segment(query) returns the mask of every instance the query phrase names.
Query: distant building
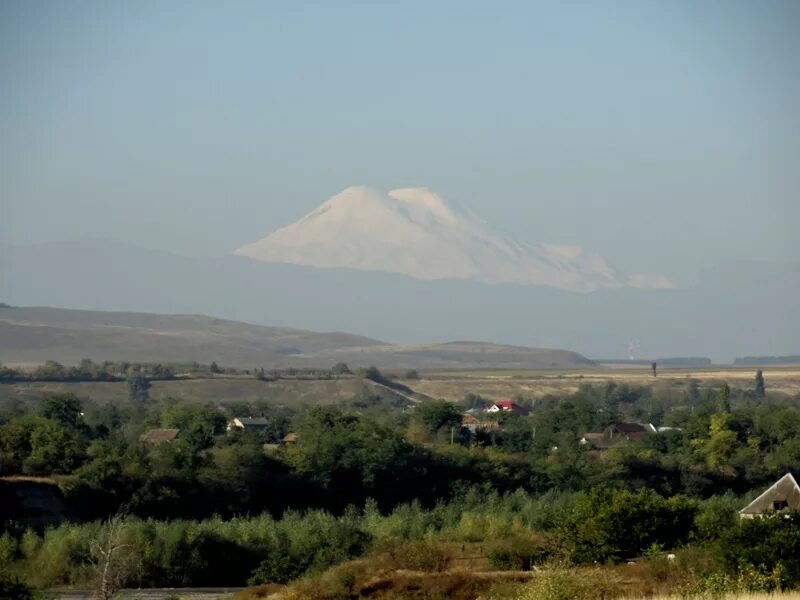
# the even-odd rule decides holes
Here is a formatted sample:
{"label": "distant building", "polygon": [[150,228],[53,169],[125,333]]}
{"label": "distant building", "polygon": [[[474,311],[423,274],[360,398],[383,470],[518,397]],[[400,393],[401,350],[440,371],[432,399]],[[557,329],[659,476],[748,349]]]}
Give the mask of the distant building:
{"label": "distant building", "polygon": [[260,430],[268,427],[269,423],[267,419],[263,417],[238,417],[233,419],[228,423],[227,430],[230,431],[234,429],[241,429],[249,431],[252,430]]}
{"label": "distant building", "polygon": [[630,423],[620,422],[612,425],[608,430],[608,437],[613,440],[639,441],[651,434],[656,433],[656,428],[651,424]]}
{"label": "distant building", "polygon": [[469,412],[465,412],[462,416],[462,422],[461,427],[468,430],[473,434],[482,427],[482,422]]}
{"label": "distant building", "polygon": [[603,432],[588,432],[584,434],[580,440],[581,444],[597,450],[605,450],[613,446],[616,442],[612,440]]}
{"label": "distant building", "polygon": [[179,429],[153,429],[145,433],[141,438],[141,440],[146,443],[156,444],[173,441],[177,438],[180,431]]}
{"label": "distant building", "polygon": [[462,422],[461,427],[470,431],[470,433],[475,434],[479,431],[495,432],[501,430],[499,423],[493,420],[485,421],[481,421],[470,412],[468,411],[462,414]]}
{"label": "distant building", "polygon": [[282,442],[284,445],[288,444],[292,444],[297,442],[299,437],[297,433],[291,432],[286,434],[282,440]]}
{"label": "distant building", "polygon": [[529,414],[529,410],[509,400],[502,400],[493,403],[486,408],[485,412],[489,413],[512,412],[512,413],[524,416]]}
{"label": "distant building", "polygon": [[793,510],[800,510],[800,487],[792,474],[787,473],[769,488],[739,512],[740,518],[752,518],[763,517]]}
{"label": "distant building", "polygon": [[264,453],[271,456],[277,454],[280,448],[280,444],[270,443],[266,443],[262,445]]}

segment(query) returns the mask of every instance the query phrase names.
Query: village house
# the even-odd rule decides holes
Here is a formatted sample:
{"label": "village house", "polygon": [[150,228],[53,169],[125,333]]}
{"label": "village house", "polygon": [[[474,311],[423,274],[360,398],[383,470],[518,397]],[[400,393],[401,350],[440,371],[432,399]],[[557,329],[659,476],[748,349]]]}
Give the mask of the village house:
{"label": "village house", "polygon": [[461,427],[470,431],[473,435],[482,425],[481,421],[472,414],[467,412],[462,414],[462,420]]}
{"label": "village house", "polygon": [[228,423],[227,430],[230,431],[234,429],[240,429],[248,431],[256,431],[261,430],[269,426],[269,423],[267,419],[263,417],[238,417],[233,419]]}
{"label": "village house", "polygon": [[740,518],[759,518],[793,510],[800,510],[800,487],[791,473],[787,473],[749,504],[739,511]]}
{"label": "village house", "polygon": [[485,412],[490,413],[494,413],[509,412],[523,416],[528,415],[530,411],[527,409],[511,401],[506,400],[502,400],[493,403],[486,407]]}
{"label": "village house", "polygon": [[177,437],[180,431],[179,429],[152,429],[142,435],[141,440],[146,443],[157,444],[174,441]]}
{"label": "village house", "polygon": [[467,430],[474,435],[479,431],[498,431],[500,428],[499,424],[495,421],[480,421],[472,412],[468,411],[462,414],[462,422],[461,427]]}
{"label": "village house", "polygon": [[597,450],[605,450],[613,446],[616,442],[607,437],[605,433],[601,432],[586,432],[580,439],[581,444]]}
{"label": "village house", "polygon": [[580,443],[597,450],[605,450],[621,442],[635,441],[639,441],[650,435],[678,429],[668,427],[658,428],[649,423],[646,424],[619,422],[612,425],[602,432],[587,432],[580,438]]}
{"label": "village house", "polygon": [[293,444],[297,442],[298,440],[298,434],[293,432],[291,432],[286,434],[283,438],[281,442],[285,445],[289,444]]}

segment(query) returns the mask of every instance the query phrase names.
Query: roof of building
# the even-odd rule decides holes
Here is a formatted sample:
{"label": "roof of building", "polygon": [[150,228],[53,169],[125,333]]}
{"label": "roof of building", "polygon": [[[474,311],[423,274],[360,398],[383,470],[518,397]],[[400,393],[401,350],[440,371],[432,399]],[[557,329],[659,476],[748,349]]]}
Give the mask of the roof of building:
{"label": "roof of building", "polygon": [[482,422],[472,414],[468,413],[462,413],[462,425],[478,425]]}
{"label": "roof of building", "polygon": [[648,428],[642,424],[634,423],[619,422],[614,424],[613,426],[618,432],[623,433],[632,433],[647,432]]}
{"label": "roof of building", "polygon": [[508,410],[512,409],[517,406],[513,401],[507,400],[499,400],[501,401],[497,401],[493,404],[495,404],[501,408]]}
{"label": "roof of building", "polygon": [[180,429],[152,429],[142,436],[142,441],[150,443],[157,443],[171,441],[175,439],[178,436]]}
{"label": "roof of building", "polygon": [[239,422],[242,427],[246,427],[250,426],[255,427],[266,427],[269,423],[267,419],[263,417],[239,417],[234,420]]}
{"label": "roof of building", "polygon": [[800,487],[794,477],[791,473],[787,473],[769,488],[741,510],[740,515],[747,516],[762,515],[773,511],[790,510],[800,510]]}
{"label": "roof of building", "polygon": [[286,434],[282,440],[285,443],[293,442],[297,442],[298,438],[298,434],[293,432],[291,432]]}

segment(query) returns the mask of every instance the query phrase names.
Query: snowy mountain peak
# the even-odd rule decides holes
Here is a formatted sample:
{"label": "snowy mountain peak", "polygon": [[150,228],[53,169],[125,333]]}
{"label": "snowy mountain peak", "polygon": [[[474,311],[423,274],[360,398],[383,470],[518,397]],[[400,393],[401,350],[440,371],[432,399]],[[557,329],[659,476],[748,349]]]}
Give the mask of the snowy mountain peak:
{"label": "snowy mountain peak", "polygon": [[518,242],[500,234],[467,213],[453,209],[441,196],[424,187],[395,189],[385,194],[366,186],[352,186],[336,194],[318,208],[296,222],[270,234],[264,239],[237,249],[236,254],[267,262],[281,262],[320,267],[339,267],[400,273],[423,279],[462,278],[494,283],[539,284],[575,291],[590,291],[604,287],[671,287],[669,281],[660,276],[622,277],[598,255],[586,251],[579,246],[548,244],[537,245]]}

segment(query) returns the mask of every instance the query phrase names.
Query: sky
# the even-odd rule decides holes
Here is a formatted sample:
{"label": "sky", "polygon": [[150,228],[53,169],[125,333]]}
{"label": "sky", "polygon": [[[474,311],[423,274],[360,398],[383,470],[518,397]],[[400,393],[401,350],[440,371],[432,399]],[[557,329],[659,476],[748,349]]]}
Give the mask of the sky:
{"label": "sky", "polygon": [[0,242],[31,243],[73,239],[110,239],[191,256],[221,256],[301,217],[344,187],[359,184],[384,189],[425,185],[523,241],[579,244],[602,254],[612,265],[630,272],[659,272],[680,280],[724,261],[747,259],[800,261],[800,2],[723,0],[514,2],[151,2],[0,0]]}

